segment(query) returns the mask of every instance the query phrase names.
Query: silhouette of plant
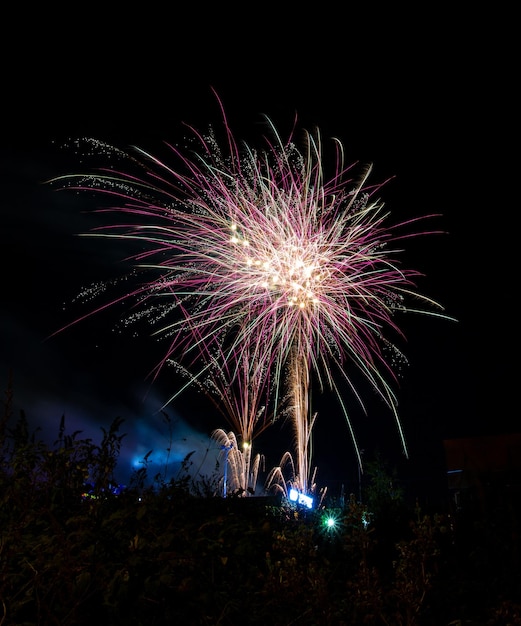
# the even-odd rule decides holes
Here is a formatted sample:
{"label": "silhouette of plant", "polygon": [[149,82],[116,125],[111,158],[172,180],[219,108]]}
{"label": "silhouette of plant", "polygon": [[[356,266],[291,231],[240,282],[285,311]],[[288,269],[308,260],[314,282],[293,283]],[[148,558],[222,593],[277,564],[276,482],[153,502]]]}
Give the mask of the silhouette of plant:
{"label": "silhouette of plant", "polygon": [[364,502],[324,502],[311,511],[282,497],[220,497],[218,464],[211,476],[201,476],[193,465],[193,454],[187,454],[176,477],[163,470],[150,479],[147,453],[125,489],[118,489],[113,478],[125,436],[120,431],[124,420],[117,418],[102,434],[99,444],[77,432],[69,434],[62,416],[54,443],[50,447],[39,438],[40,430],[30,431],[26,414],[12,415],[12,389],[8,388],[0,425],[0,626],[33,624],[141,626],[171,624],[233,626],[242,622],[251,625],[347,626],[352,624],[399,626],[437,626],[450,623],[519,624],[519,540],[515,534],[521,516],[515,500],[505,516],[494,513],[459,528],[447,512],[425,515],[418,506],[410,510],[381,458],[367,468]]}

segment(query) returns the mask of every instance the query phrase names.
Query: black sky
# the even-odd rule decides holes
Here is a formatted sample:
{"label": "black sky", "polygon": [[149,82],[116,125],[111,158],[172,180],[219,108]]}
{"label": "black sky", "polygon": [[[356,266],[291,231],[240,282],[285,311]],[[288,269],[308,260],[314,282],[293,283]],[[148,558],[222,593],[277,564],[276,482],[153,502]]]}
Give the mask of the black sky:
{"label": "black sky", "polygon": [[[92,224],[82,210],[96,207],[86,198],[64,197],[43,183],[51,177],[77,170],[78,162],[57,146],[65,139],[84,135],[154,150],[164,141],[183,141],[183,122],[202,130],[221,121],[212,87],[219,93],[235,136],[254,145],[265,131],[262,115],[268,115],[282,132],[289,131],[297,113],[299,129],[319,128],[326,143],[334,135],[345,144],[348,161],[372,162],[374,183],[395,176],[380,195],[395,218],[441,212],[439,224],[448,234],[411,243],[406,254],[412,266],[427,274],[419,289],[442,304],[457,323],[428,319],[404,320],[409,364],[397,393],[410,452],[409,475],[424,476],[440,472],[444,438],[519,431],[514,376],[517,281],[514,236],[519,201],[511,189],[517,130],[514,60],[507,15],[446,13],[441,6],[415,14],[346,13],[336,16],[324,10],[276,16],[265,7],[232,14],[223,6],[179,14],[77,15],[59,26],[50,24],[35,37],[26,32],[6,71],[0,169],[3,193],[2,266],[4,270],[1,369],[5,387],[12,371],[16,403],[38,425],[56,432],[62,413],[70,424],[96,434],[117,415],[127,419],[130,457],[165,446],[158,410],[168,393],[166,382],[149,390],[145,378],[159,349],[151,343],[111,338],[103,319],[48,341],[44,339],[66,321],[63,307],[88,281],[105,279],[110,250],[94,250],[75,236]],[[316,425],[316,461],[332,486],[355,480],[356,466],[349,435],[325,400]],[[356,423],[361,445],[367,452],[381,446],[386,455],[402,459],[392,416],[377,408]],[[193,409],[184,403],[172,408],[180,454],[196,445],[207,446],[211,419],[204,408]]]}

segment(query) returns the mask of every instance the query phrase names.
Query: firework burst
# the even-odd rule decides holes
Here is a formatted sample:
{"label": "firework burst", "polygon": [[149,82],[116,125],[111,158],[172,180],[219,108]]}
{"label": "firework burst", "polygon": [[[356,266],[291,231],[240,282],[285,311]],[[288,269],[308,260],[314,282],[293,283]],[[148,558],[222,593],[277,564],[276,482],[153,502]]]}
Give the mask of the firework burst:
{"label": "firework burst", "polygon": [[[115,213],[118,219],[87,234],[91,236],[139,243],[140,249],[130,257],[142,279],[138,286],[90,311],[85,317],[124,300],[136,299],[131,317],[146,316],[154,322],[154,334],[166,341],[164,356],[153,371],[156,376],[168,362],[181,363],[193,382],[205,385],[216,370],[228,386],[236,385],[240,400],[232,408],[228,394],[218,393],[228,403],[227,413],[244,442],[252,441],[255,427],[265,428],[266,422],[257,420],[261,393],[271,397],[276,415],[281,397],[291,390],[297,462],[296,481],[304,492],[308,487],[312,418],[308,409],[310,379],[336,393],[361,464],[354,429],[338,383],[343,380],[363,407],[352,373],[358,370],[393,412],[404,449],[406,445],[397,411],[394,369],[385,357],[387,348],[400,355],[394,341],[402,336],[395,314],[409,311],[444,317],[441,306],[416,291],[417,271],[402,267],[398,260],[400,240],[433,231],[417,230],[416,219],[388,226],[389,215],[377,196],[382,185],[369,185],[370,167],[356,174],[356,165],[345,166],[341,141],[336,140],[333,174],[326,179],[320,133],[305,133],[304,150],[297,148],[293,134],[284,142],[268,118],[271,133],[262,151],[236,142],[222,110],[227,147],[224,152],[212,131],[204,135],[191,128],[197,147],[190,155],[167,143],[175,167],[137,147],[129,154],[96,141],[84,140],[112,159],[109,168],[54,179],[62,188],[102,192],[109,201],[100,211]],[[176,389],[169,402],[182,392]]]}

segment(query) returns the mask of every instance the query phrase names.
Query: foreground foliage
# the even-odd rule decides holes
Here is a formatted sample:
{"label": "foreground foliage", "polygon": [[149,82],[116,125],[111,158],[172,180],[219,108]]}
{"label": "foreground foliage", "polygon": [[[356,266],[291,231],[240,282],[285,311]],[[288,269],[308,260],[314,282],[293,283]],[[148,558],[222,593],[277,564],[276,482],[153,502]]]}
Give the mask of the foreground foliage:
{"label": "foreground foliage", "polygon": [[118,418],[103,435],[100,443],[67,434],[63,418],[55,445],[48,447],[29,432],[23,412],[12,425],[9,397],[0,427],[0,625],[48,625],[73,626],[97,624],[136,626],[188,625],[346,625],[431,626],[468,624],[494,626],[520,623],[519,536],[515,535],[520,513],[513,508],[472,520],[459,520],[446,513],[424,514],[418,506],[410,510],[400,497],[381,490],[381,472],[375,470],[370,509],[355,501],[331,504],[318,511],[303,510],[286,501],[267,498],[212,498],[211,479],[202,476],[196,484],[187,474],[170,481],[157,477],[152,487],[146,487],[146,466],[137,472],[130,486],[119,493],[114,487],[114,473],[123,439]]}

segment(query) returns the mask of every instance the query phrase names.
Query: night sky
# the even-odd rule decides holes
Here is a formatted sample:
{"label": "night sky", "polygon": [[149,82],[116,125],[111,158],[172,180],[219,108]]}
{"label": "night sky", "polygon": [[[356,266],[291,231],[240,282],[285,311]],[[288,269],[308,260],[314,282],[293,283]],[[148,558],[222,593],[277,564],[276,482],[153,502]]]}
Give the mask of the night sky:
{"label": "night sky", "polygon": [[[417,290],[440,302],[456,322],[406,315],[400,323],[408,339],[404,351],[409,361],[396,392],[411,458],[404,460],[392,415],[384,407],[368,398],[369,415],[355,415],[354,426],[367,459],[377,449],[412,480],[428,483],[443,474],[443,439],[519,431],[515,381],[517,264],[514,254],[519,195],[511,191],[517,120],[514,116],[513,58],[504,29],[508,16],[439,14],[342,16],[301,13],[274,19],[272,13],[228,16],[224,7],[213,7],[212,14],[178,14],[166,21],[161,15],[81,16],[60,27],[43,28],[37,38],[24,39],[32,54],[13,56],[4,81],[4,116],[0,153],[3,288],[0,364],[5,389],[12,373],[15,404],[52,442],[63,414],[69,431],[78,429],[95,438],[117,415],[126,420],[122,480],[134,461],[153,448],[157,463],[169,443],[160,410],[175,383],[167,374],[151,387],[146,378],[161,353],[161,345],[147,337],[120,337],[110,332],[110,313],[50,339],[50,335],[71,320],[66,306],[84,285],[113,273],[119,252],[106,241],[91,242],[76,236],[95,225],[93,198],[55,192],[45,180],[82,169],[77,156],[59,147],[70,138],[90,136],[125,147],[137,145],[153,153],[162,149],[163,140],[183,144],[186,123],[204,131],[222,118],[211,88],[219,92],[235,137],[261,147],[266,114],[284,135],[290,131],[296,114],[298,129],[320,128],[325,144],[333,135],[343,141],[347,162],[373,163],[372,183],[394,177],[379,194],[394,220],[434,213],[442,214],[436,225],[448,233],[409,242],[406,254],[408,264],[424,273]],[[336,405],[318,394],[312,400],[318,411],[314,442],[318,479],[336,491],[342,483],[353,489],[358,472],[350,436]],[[174,425],[172,447],[178,459],[195,448],[203,461],[212,428],[227,427],[211,406],[187,396],[166,409]],[[290,448],[290,428],[261,440],[269,467],[278,464],[278,437]]]}

